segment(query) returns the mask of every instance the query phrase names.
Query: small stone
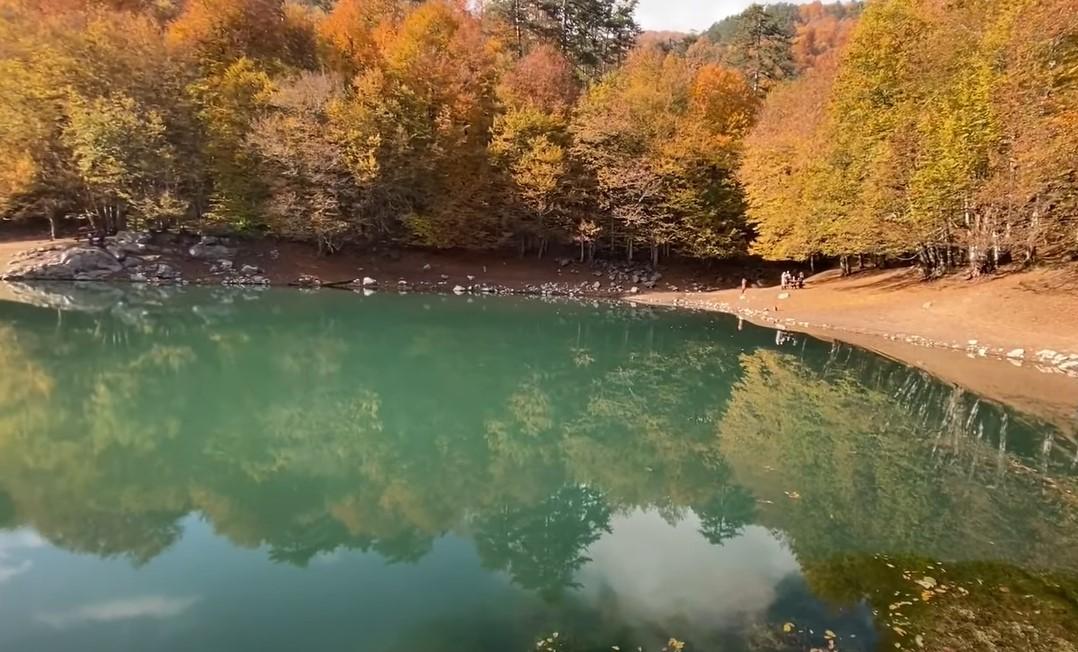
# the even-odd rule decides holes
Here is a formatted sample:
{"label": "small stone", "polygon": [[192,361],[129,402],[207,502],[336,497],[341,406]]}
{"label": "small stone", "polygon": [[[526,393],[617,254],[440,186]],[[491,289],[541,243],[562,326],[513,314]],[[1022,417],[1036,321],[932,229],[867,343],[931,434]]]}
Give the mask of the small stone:
{"label": "small stone", "polygon": [[361,285],[365,287],[372,287],[378,285],[378,281],[372,277],[366,276],[361,280]]}
{"label": "small stone", "polygon": [[246,264],[241,267],[240,272],[241,274],[249,276],[261,274],[262,270],[255,266]]}
{"label": "small stone", "polygon": [[632,286],[629,290],[630,295],[631,294],[635,294],[639,292],[639,290],[637,286]]}
{"label": "small stone", "polygon": [[178,278],[180,275],[179,271],[169,265],[164,263],[161,263],[157,265],[154,273],[157,278],[169,280]]}
{"label": "small stone", "polygon": [[1037,352],[1036,356],[1038,360],[1045,361],[1051,361],[1055,359],[1059,355],[1056,351],[1048,349],[1044,349]]}
{"label": "small stone", "polygon": [[466,291],[464,287],[459,285],[457,285],[452,288],[453,293],[458,295],[462,294]]}
{"label": "small stone", "polygon": [[1007,352],[1006,357],[1013,359],[1020,359],[1024,358],[1025,352],[1023,348],[1017,348]]}
{"label": "small stone", "polygon": [[428,271],[431,269],[431,265],[428,263],[426,264],[424,264],[422,268],[422,271]]}

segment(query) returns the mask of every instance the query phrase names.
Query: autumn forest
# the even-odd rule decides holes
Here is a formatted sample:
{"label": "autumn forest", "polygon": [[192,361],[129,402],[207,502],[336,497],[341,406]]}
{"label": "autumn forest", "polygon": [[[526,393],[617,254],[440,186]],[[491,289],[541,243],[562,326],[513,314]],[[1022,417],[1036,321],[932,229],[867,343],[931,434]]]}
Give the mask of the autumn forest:
{"label": "autumn forest", "polygon": [[555,246],[589,257],[716,259],[755,254],[770,260],[917,261],[928,274],[966,266],[976,275],[1002,264],[1068,260],[1078,257],[1078,28],[1074,0],[872,0],[866,4],[755,5],[697,35],[643,32],[634,20],[635,0],[305,0],[0,0],[0,219],[60,229],[174,228],[267,235],[312,243],[328,255],[347,245],[390,242],[440,248],[501,249],[539,257]]}

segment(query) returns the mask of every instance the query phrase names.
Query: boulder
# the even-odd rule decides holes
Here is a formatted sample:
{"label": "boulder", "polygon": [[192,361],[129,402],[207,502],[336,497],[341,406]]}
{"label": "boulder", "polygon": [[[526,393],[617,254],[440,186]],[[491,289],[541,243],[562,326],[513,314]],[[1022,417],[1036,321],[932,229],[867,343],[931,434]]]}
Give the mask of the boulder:
{"label": "boulder", "polygon": [[303,287],[313,288],[322,286],[321,280],[316,276],[308,274],[301,274],[295,282],[294,284]]}
{"label": "boulder", "polygon": [[64,280],[99,280],[108,278],[123,270],[123,265],[110,253],[105,249],[81,245],[66,248],[51,248],[29,252],[13,260],[3,274],[1,278],[10,279]]}

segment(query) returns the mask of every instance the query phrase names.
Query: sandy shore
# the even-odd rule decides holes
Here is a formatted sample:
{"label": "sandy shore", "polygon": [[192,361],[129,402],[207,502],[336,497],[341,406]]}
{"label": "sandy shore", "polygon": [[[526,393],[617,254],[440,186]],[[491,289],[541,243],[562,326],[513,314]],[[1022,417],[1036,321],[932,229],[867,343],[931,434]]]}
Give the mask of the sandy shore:
{"label": "sandy shore", "polygon": [[810,278],[804,289],[784,292],[779,287],[749,288],[743,298],[737,289],[708,292],[654,292],[629,299],[634,302],[731,313],[757,324],[802,332],[824,339],[845,341],[920,368],[981,395],[1043,417],[1078,434],[1078,302],[1078,269],[1042,269],[971,281],[958,276],[924,283],[916,270],[900,269],[866,272],[843,278],[833,270]]}

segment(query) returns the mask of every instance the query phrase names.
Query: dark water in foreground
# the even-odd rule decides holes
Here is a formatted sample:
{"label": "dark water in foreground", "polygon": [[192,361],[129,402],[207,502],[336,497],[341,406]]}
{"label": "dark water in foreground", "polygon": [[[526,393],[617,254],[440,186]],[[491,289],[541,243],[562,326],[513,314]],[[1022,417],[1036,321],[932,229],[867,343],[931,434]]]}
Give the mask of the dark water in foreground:
{"label": "dark water in foreground", "polygon": [[0,651],[163,651],[306,650],[523,652],[537,647],[567,650],[660,650],[674,636],[693,650],[805,650],[830,644],[839,650],[983,649],[957,642],[988,640],[997,649],[1065,650],[1078,639],[1078,461],[1073,434],[978,399],[911,368],[846,346],[784,336],[725,317],[603,305],[431,296],[359,296],[338,292],[118,289],[96,286],[86,290],[60,289],[64,310],[0,302]]}

